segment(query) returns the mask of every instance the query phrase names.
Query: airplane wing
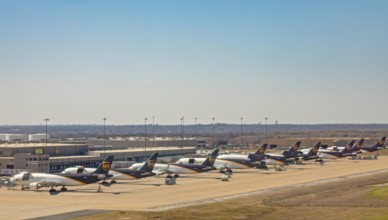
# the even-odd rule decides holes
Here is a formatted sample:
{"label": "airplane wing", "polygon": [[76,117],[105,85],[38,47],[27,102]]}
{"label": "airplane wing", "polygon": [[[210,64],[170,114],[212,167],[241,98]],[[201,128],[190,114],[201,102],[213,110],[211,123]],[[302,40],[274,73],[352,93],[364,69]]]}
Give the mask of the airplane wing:
{"label": "airplane wing", "polygon": [[159,175],[163,175],[167,173],[168,174],[176,174],[176,173],[171,171],[169,168],[170,168],[170,164],[169,163],[165,169],[154,170],[153,173],[154,173],[159,176]]}
{"label": "airplane wing", "polygon": [[213,166],[216,170],[223,171],[230,169],[227,164],[226,162],[223,166],[217,165]]}
{"label": "airplane wing", "polygon": [[229,163],[224,163],[224,165],[222,166],[218,165],[214,165],[213,168],[222,173],[228,172],[231,173],[233,172],[229,165],[227,164]]}

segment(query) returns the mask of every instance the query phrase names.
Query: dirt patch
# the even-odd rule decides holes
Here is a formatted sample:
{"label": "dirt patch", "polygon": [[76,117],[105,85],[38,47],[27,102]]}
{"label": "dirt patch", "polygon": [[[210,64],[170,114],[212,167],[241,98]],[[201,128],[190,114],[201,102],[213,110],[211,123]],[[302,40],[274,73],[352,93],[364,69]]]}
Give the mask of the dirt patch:
{"label": "dirt patch", "polygon": [[334,207],[388,207],[388,200],[382,200],[372,199],[368,196],[369,192],[373,189],[373,185],[387,183],[388,181],[388,172],[382,172],[382,173],[354,178],[338,180],[337,181],[310,186],[298,187],[294,189],[281,190],[277,192],[266,194],[262,200],[262,205],[269,206],[281,206],[285,207],[294,206],[311,206]]}
{"label": "dirt patch", "polygon": [[323,181],[319,184],[304,184],[253,196],[245,196],[237,198],[209,204],[172,209],[164,211],[147,212],[131,211],[119,211],[74,219],[133,219],[137,220],[152,219],[257,219],[294,219],[292,220],[315,219],[346,219],[350,217],[353,219],[388,219],[388,200],[381,200],[371,199],[367,194],[375,187],[379,187],[371,185],[388,183],[388,171],[367,176],[349,177],[338,178],[333,181],[325,182]]}

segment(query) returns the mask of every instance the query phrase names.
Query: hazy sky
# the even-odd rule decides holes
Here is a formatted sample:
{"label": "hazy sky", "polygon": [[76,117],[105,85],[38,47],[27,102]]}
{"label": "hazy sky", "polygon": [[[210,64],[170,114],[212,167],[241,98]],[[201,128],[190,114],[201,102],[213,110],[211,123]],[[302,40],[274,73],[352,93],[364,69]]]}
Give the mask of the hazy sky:
{"label": "hazy sky", "polygon": [[107,124],[144,124],[144,118],[154,116],[158,124],[180,124],[180,117],[185,116],[185,124],[193,124],[196,116],[199,123],[211,123],[212,116],[220,123],[240,123],[240,117],[244,117],[244,123],[257,123],[267,117],[270,124],[276,119],[281,123],[388,123],[387,101],[388,93],[388,1],[366,0],[303,1],[241,0],[119,1],[34,1],[0,0],[0,114],[0,125],[27,124],[41,124],[47,116],[52,124],[100,124],[103,117],[107,117]]}

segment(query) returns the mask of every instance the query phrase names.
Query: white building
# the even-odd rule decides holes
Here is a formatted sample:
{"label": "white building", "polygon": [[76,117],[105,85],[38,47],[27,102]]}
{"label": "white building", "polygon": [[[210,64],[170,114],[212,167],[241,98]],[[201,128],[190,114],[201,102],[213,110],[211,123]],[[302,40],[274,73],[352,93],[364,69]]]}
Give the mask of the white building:
{"label": "white building", "polygon": [[0,141],[6,141],[7,139],[7,134],[0,134]]}
{"label": "white building", "polygon": [[[44,133],[38,133],[36,134],[29,134],[28,136],[28,140],[31,141],[39,141],[46,140],[46,134]],[[51,138],[50,137],[47,133],[47,139]]]}
{"label": "white building", "polygon": [[28,138],[27,134],[0,134],[0,140],[3,141],[9,141],[7,142],[16,141],[27,141],[28,139]]}

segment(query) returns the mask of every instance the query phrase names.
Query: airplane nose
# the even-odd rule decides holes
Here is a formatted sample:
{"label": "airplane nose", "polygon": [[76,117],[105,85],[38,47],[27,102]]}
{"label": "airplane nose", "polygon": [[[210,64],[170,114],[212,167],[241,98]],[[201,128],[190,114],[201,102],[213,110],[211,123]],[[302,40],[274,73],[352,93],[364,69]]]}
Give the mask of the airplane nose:
{"label": "airplane nose", "polygon": [[16,183],[20,181],[20,180],[21,179],[17,178],[14,177],[10,179],[11,184],[12,183]]}
{"label": "airplane nose", "polygon": [[8,183],[10,186],[14,186],[16,182],[17,179],[15,178],[10,178]]}

